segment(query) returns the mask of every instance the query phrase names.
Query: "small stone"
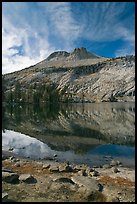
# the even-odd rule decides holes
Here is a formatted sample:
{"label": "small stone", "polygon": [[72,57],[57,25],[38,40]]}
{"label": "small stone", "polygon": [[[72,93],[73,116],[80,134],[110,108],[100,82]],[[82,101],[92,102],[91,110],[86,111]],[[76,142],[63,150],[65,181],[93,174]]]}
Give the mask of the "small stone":
{"label": "small stone", "polygon": [[50,166],[49,170],[53,172],[58,172],[59,171],[59,167],[57,166]]}
{"label": "small stone", "polygon": [[65,177],[61,177],[56,179],[53,181],[58,182],[69,183],[74,184],[74,182],[69,178]]}
{"label": "small stone", "polygon": [[62,172],[72,172],[73,171],[72,167],[65,163],[66,164],[61,164],[59,167],[59,171]]}
{"label": "small stone", "polygon": [[114,166],[113,171],[114,173],[118,173],[119,171],[116,166],[115,168]]}
{"label": "small stone", "polygon": [[52,155],[55,157],[57,157],[57,154]]}
{"label": "small stone", "polygon": [[14,158],[16,157],[12,156],[8,158],[11,160],[16,159]]}
{"label": "small stone", "polygon": [[103,189],[103,185],[99,183],[98,185],[99,189],[99,190],[101,193]]}
{"label": "small stone", "polygon": [[64,162],[68,165],[70,165],[69,161]]}
{"label": "small stone", "polygon": [[88,176],[92,176],[91,173],[92,172],[95,170],[89,167],[86,168],[86,173]]}
{"label": "small stone", "polygon": [[93,168],[98,168],[98,166],[96,165],[94,165]]}
{"label": "small stone", "polygon": [[119,164],[119,167],[124,167],[123,164]]}
{"label": "small stone", "polygon": [[95,177],[100,175],[99,172],[98,172],[94,170],[95,171],[91,173],[92,176],[96,176]]}
{"label": "small stone", "polygon": [[111,168],[112,167],[108,164],[104,164],[103,167],[105,169]]}
{"label": "small stone", "polygon": [[9,151],[13,151],[14,148],[10,147],[12,148],[9,148]]}
{"label": "small stone", "polygon": [[112,160],[110,163],[111,166],[117,166],[123,163],[119,162],[121,161],[116,160]]}
{"label": "small stone", "polygon": [[78,175],[83,176],[87,176],[86,170],[85,169],[81,169],[83,170],[78,171]]}
{"label": "small stone", "polygon": [[16,163],[15,165],[16,167],[20,167],[20,163]]}
{"label": "small stone", "polygon": [[22,174],[19,176],[19,180],[26,183],[36,183],[37,181],[32,175],[28,174]]}
{"label": "small stone", "polygon": [[50,167],[50,164],[44,164],[43,167],[43,169],[46,169]]}
{"label": "small stone", "polygon": [[16,158],[12,159],[13,162],[18,162],[18,159],[14,159]]}
{"label": "small stone", "polygon": [[2,193],[2,202],[6,202],[8,198],[8,193]]}
{"label": "small stone", "polygon": [[121,165],[123,163],[121,161],[117,160],[116,163],[117,161],[117,165]]}
{"label": "small stone", "polygon": [[86,169],[88,167],[84,165],[78,165],[80,164],[74,166],[74,171],[79,171],[83,169]]}

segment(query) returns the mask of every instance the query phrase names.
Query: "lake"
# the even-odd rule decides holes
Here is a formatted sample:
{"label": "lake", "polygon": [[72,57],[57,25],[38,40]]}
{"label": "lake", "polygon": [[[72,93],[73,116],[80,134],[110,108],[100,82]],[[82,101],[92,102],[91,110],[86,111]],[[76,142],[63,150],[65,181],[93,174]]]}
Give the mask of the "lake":
{"label": "lake", "polygon": [[2,121],[2,145],[3,149],[8,150],[9,148],[13,148],[13,152],[21,156],[36,159],[44,159],[49,157],[53,157],[56,153],[58,161],[68,161],[71,163],[84,163],[90,165],[99,165],[109,163],[113,159],[119,160],[126,166],[134,168],[135,166],[135,103],[129,102],[120,103],[120,102],[107,102],[96,104],[97,103],[73,104],[65,104],[21,105],[10,106],[10,105],[3,106],[2,110],[3,114]]}

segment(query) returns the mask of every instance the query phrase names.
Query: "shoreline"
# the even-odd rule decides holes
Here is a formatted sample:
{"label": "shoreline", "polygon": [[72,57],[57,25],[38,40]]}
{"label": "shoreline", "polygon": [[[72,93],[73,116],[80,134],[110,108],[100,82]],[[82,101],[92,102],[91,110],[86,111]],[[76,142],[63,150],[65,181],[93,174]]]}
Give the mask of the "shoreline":
{"label": "shoreline", "polygon": [[[11,152],[7,151],[3,151],[3,162],[2,160],[3,170],[4,174],[14,174],[7,171],[12,171],[18,175],[18,182],[15,184],[2,180],[2,192],[8,194],[8,199],[13,201],[26,202],[32,201],[43,202],[67,201],[78,202],[85,201],[94,202],[94,201],[101,202],[116,202],[114,201],[121,202],[135,202],[135,170],[130,168],[124,167],[120,162],[113,160],[110,165],[106,164],[101,167],[94,166],[90,167],[84,164],[72,164],[68,162],[58,162],[54,160],[36,160],[25,158],[20,157]],[[32,180],[35,179],[36,183],[28,183],[20,179],[20,176],[25,174],[30,175]]]}

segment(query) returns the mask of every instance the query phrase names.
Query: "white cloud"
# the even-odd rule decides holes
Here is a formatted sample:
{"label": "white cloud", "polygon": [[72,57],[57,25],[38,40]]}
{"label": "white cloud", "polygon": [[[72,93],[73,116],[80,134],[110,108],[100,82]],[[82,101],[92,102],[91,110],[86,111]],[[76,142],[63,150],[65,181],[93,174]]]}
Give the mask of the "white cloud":
{"label": "white cloud", "polygon": [[[125,47],[122,48],[116,51],[116,55],[121,52],[133,52],[135,41],[135,35],[129,20],[126,16],[123,21],[118,19],[125,12],[127,3],[125,2],[89,2],[91,3],[83,2],[79,2],[72,6],[73,3],[69,2],[4,2],[2,17],[2,25],[3,29],[2,36],[2,72],[6,73],[21,69],[39,62],[47,57],[52,52],[60,49],[61,50],[72,51],[75,46],[75,42],[79,40],[89,40],[93,44],[97,42],[106,42],[121,39],[125,42]],[[21,56],[18,47],[22,47],[23,53]]]}
{"label": "white cloud", "polygon": [[[25,21],[21,20],[21,26],[19,23],[18,27],[11,19],[10,21],[10,16],[8,17],[3,14],[2,23],[2,74],[7,73],[22,69],[35,64],[47,57],[49,54],[55,50],[55,48],[49,44],[48,39],[48,32],[47,27],[46,29],[46,33],[47,35],[41,37],[35,28],[35,26],[31,25]],[[22,46],[23,48],[24,54],[22,55],[19,54],[18,46]],[[20,18],[19,12],[15,14]],[[16,10],[17,12],[17,8],[16,6]],[[45,34],[45,29],[44,32]],[[33,43],[32,41],[33,38]],[[46,23],[45,26],[46,27]]]}
{"label": "white cloud", "polygon": [[[134,28],[132,32],[131,34],[131,30],[132,29],[128,29],[127,24],[129,23],[127,17],[126,20],[127,21],[125,24],[125,20],[120,19],[120,18],[123,14],[123,13],[126,9],[126,3],[122,2],[119,3],[119,4],[115,2],[104,2],[100,3],[101,2],[94,4],[95,3],[90,3],[90,5],[87,9],[87,15],[85,15],[85,18],[83,18],[81,23],[83,24],[83,37],[90,40],[98,42],[113,41],[123,38],[123,40],[127,40],[129,32],[130,32],[130,37],[132,33],[133,37],[134,35]],[[125,32],[126,30],[126,34]]]}

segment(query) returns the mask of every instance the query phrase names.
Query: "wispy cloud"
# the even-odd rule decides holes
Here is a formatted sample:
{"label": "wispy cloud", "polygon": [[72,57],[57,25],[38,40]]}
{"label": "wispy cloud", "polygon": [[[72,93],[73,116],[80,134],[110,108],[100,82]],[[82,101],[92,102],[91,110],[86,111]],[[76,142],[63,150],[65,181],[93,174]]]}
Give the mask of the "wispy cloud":
{"label": "wispy cloud", "polygon": [[21,69],[34,64],[44,59],[52,52],[58,50],[62,50],[71,51],[77,44],[81,45],[84,40],[88,41],[89,44],[96,45],[103,42],[105,43],[118,40],[123,41],[123,46],[116,48],[114,55],[124,51],[129,52],[133,52],[134,50],[135,39],[134,22],[134,11],[133,13],[134,3],[120,2],[3,2],[2,15],[2,25],[3,29],[2,36],[2,69],[3,73],[10,72]]}
{"label": "wispy cloud", "polygon": [[[41,12],[37,13],[33,12],[33,20],[29,22],[27,18],[29,16],[25,15],[21,16],[20,11],[22,11],[21,8],[25,10],[27,5],[26,4],[22,4],[23,7],[21,7],[20,3],[16,3],[12,4],[11,2],[11,6],[10,11],[12,10],[13,12],[13,16],[3,12],[2,25],[2,69],[3,73],[13,72],[13,71],[22,69],[31,65],[35,64],[41,60],[47,57],[50,53],[54,51],[55,49],[48,41],[48,28],[44,22],[42,23],[44,24],[39,23],[39,19],[37,18]],[[19,47],[22,46],[23,50],[23,55],[19,54],[19,50],[18,47]],[[9,9],[7,7],[7,13],[8,13]],[[12,16],[13,18],[10,17]],[[17,21],[18,23],[15,22]]]}

